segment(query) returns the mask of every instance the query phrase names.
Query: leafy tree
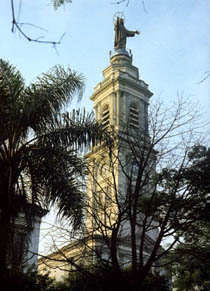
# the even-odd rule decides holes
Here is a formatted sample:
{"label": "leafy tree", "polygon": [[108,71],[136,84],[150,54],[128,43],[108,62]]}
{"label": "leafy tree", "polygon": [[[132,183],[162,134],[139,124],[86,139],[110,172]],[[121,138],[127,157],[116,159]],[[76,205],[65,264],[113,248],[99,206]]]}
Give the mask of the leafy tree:
{"label": "leafy tree", "polygon": [[209,222],[204,223],[197,223],[192,227],[188,229],[189,235],[186,232],[184,242],[177,247],[172,255],[173,259],[175,256],[175,262],[172,268],[172,272],[174,276],[174,284],[178,291],[185,290],[183,291],[198,290],[205,291],[210,290],[210,242],[210,229]]}
{"label": "leafy tree", "polygon": [[[210,235],[209,212],[210,208],[209,201],[203,201],[202,208],[195,209],[196,213],[200,212],[201,221],[191,224],[186,230],[179,245],[172,254],[172,257],[175,261],[172,270],[175,280],[175,285],[178,290],[210,290],[210,239]],[[210,148],[199,145],[195,145],[189,155],[189,157],[192,163],[190,167],[185,172],[185,178],[191,181],[194,193],[198,192],[202,193],[204,191],[210,194],[210,180],[209,176],[210,166]]]}
{"label": "leafy tree", "polygon": [[[50,72],[39,77],[36,83],[26,86],[20,72],[6,61],[0,60],[0,182],[0,276],[5,277],[9,263],[12,270],[20,267],[21,255],[14,260],[12,248],[17,240],[17,234],[24,235],[32,229],[32,219],[40,210],[37,206],[47,207],[56,203],[59,207],[59,213],[69,218],[75,227],[80,223],[82,215],[82,195],[81,184],[77,178],[81,175],[84,163],[78,154],[77,149],[88,145],[100,135],[102,135],[100,126],[93,121],[93,115],[75,111],[71,114],[62,112],[62,108],[71,101],[76,92],[80,99],[83,89],[83,77],[69,69],[65,70],[60,66],[54,67]],[[21,212],[25,214],[26,226],[18,228],[18,216]],[[68,201],[68,208],[66,208],[66,201]]]}
{"label": "leafy tree", "polygon": [[189,158],[191,162],[191,166],[187,169],[186,174],[186,178],[190,180],[192,183],[195,190],[196,191],[203,191],[210,192],[210,182],[209,178],[210,162],[210,148],[200,145],[196,145],[189,154]]}

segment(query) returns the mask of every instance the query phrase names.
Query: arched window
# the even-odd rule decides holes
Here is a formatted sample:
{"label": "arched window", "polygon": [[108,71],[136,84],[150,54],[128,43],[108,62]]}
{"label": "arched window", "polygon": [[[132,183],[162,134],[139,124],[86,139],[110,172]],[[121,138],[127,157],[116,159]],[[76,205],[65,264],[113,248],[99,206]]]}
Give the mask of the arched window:
{"label": "arched window", "polygon": [[139,112],[138,108],[135,104],[131,104],[129,110],[129,123],[130,127],[137,129],[139,128]]}
{"label": "arched window", "polygon": [[105,105],[102,112],[102,124],[104,128],[107,128],[109,125],[110,117],[109,106],[107,105]]}

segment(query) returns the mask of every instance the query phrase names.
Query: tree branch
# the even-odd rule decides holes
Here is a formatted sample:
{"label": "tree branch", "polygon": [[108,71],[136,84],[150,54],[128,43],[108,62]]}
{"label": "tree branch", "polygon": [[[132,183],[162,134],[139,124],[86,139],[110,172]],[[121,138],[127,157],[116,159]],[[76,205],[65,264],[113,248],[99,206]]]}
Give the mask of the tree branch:
{"label": "tree branch", "polygon": [[[15,0],[11,0],[12,19],[12,28],[11,30],[14,34],[16,28],[23,37],[30,42],[34,42],[44,44],[52,44],[56,51],[57,53],[56,46],[60,44],[62,40],[65,35],[65,33],[64,32],[58,41],[50,40],[41,40],[39,39],[44,37],[42,36],[41,36],[37,38],[33,38],[27,35],[24,31],[21,26],[26,25],[30,25],[40,29],[46,31],[45,29],[33,24],[20,22],[17,21],[15,16],[14,1]],[[20,15],[20,10],[19,13]]]}

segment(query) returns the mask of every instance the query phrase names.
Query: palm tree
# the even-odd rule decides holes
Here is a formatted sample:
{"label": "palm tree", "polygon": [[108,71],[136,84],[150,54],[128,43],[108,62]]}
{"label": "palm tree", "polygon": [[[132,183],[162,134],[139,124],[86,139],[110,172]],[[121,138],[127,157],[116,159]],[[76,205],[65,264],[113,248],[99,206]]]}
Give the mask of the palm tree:
{"label": "palm tree", "polygon": [[[78,154],[78,148],[89,145],[97,138],[102,138],[101,126],[94,122],[92,115],[75,111],[71,114],[67,113],[62,113],[63,107],[71,101],[76,92],[80,99],[84,86],[82,76],[60,66],[54,67],[50,72],[39,77],[36,83],[26,86],[20,72],[6,61],[0,60],[0,273],[3,278],[7,269],[9,253],[11,256],[11,242],[14,238],[14,230],[18,213],[24,213],[29,219],[35,215],[36,205],[44,207],[57,203],[59,207],[59,213],[69,218],[76,227],[81,221],[83,197],[78,177],[82,174],[83,160]],[[28,219],[27,226],[31,226]]]}

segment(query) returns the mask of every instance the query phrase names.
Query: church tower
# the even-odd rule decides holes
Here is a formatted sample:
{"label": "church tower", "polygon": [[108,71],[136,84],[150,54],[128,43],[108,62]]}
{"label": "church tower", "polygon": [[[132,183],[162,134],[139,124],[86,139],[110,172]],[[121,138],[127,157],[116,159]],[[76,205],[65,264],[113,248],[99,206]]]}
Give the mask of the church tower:
{"label": "church tower", "polygon": [[152,95],[148,88],[148,86],[144,81],[139,79],[139,69],[132,65],[132,55],[125,50],[121,50],[117,49],[110,57],[110,64],[103,72],[104,80],[97,85],[91,98],[94,103],[94,107],[96,120],[101,122],[105,127],[110,126],[118,130],[122,130],[124,126],[129,124],[132,127],[136,129],[146,129],[147,125],[148,111],[149,99]]}
{"label": "church tower", "polygon": [[[131,171],[131,150],[124,144],[120,143],[117,136],[121,134],[137,136],[139,138],[142,134],[148,136],[148,111],[149,99],[153,94],[149,89],[147,83],[140,79],[138,68],[132,64],[132,54],[126,50],[126,37],[135,35],[140,32],[129,31],[125,28],[122,19],[118,17],[115,23],[115,47],[113,52],[110,52],[110,64],[103,72],[103,80],[96,86],[92,95],[90,98],[94,104],[95,117],[108,131],[113,130],[116,136],[114,149],[110,153],[108,148],[102,145],[94,146],[91,152],[87,155],[89,168],[87,187],[87,210],[86,225],[88,232],[98,233],[107,232],[104,228],[114,225],[119,213],[119,201],[124,200],[128,176],[126,172]],[[135,165],[132,165],[133,177],[135,177]]]}
{"label": "church tower", "polygon": [[[74,263],[71,267],[73,270],[75,263],[81,263],[85,266],[97,266],[101,264],[105,266],[109,265],[114,270],[128,266],[140,265],[143,267],[150,254],[153,245],[157,236],[157,226],[152,222],[145,221],[145,217],[142,211],[144,200],[151,193],[152,185],[149,178],[154,174],[156,159],[156,152],[150,146],[150,139],[148,129],[148,113],[149,99],[153,95],[148,86],[140,77],[138,68],[133,65],[131,51],[126,50],[126,38],[139,33],[135,31],[128,31],[124,26],[123,19],[118,17],[115,23],[115,35],[114,50],[110,55],[110,64],[103,72],[103,80],[96,86],[90,99],[93,101],[96,120],[102,124],[112,138],[113,143],[102,142],[94,145],[91,150],[86,156],[88,165],[87,169],[86,194],[86,207],[85,226],[78,241],[74,240],[64,251],[66,257],[72,258]],[[151,215],[149,211],[147,218]]]}

